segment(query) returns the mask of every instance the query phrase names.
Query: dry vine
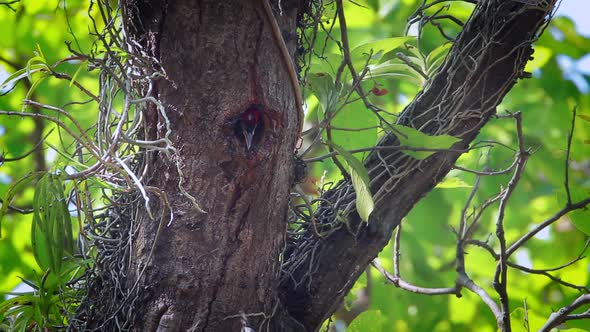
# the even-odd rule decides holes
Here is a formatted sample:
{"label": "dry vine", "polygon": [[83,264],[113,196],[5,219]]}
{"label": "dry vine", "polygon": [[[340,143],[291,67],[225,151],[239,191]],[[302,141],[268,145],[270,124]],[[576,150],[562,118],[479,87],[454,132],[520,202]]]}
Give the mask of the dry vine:
{"label": "dry vine", "polygon": [[[148,55],[139,41],[133,40],[125,29],[130,27],[123,24],[120,9],[104,1],[99,1],[94,4],[101,14],[103,29],[99,29],[94,22],[96,41],[92,52],[87,55],[71,49],[73,53],[87,61],[90,68],[100,70],[100,92],[98,96],[99,114],[95,140],[101,153],[101,158],[119,166],[115,171],[98,168],[90,174],[105,179],[116,185],[115,190],[102,192],[102,197],[105,202],[100,214],[87,213],[83,232],[86,252],[96,252],[83,284],[87,291],[71,327],[83,330],[126,330],[135,317],[134,306],[137,296],[137,285],[142,273],[138,275],[135,281],[129,280],[130,254],[134,245],[133,239],[138,227],[137,213],[141,209],[145,209],[153,222],[159,223],[158,232],[164,225],[173,222],[174,214],[169,208],[166,193],[157,188],[145,186],[151,158],[157,152],[159,156],[168,158],[175,163],[180,176],[179,189],[196,209],[200,209],[195,199],[183,189],[182,167],[177,157],[178,152],[169,139],[172,130],[164,107],[152,94],[154,81],[166,78],[166,73],[155,58]],[[165,125],[163,138],[156,140],[147,139],[150,135],[145,121],[148,108],[164,120]],[[115,106],[119,97],[124,101],[118,110]],[[86,206],[87,211],[92,211],[91,206]],[[159,235],[155,234],[154,245]],[[105,296],[105,290],[109,291],[110,295]],[[85,198],[90,205],[88,194]],[[152,204],[152,198],[158,199]]]}

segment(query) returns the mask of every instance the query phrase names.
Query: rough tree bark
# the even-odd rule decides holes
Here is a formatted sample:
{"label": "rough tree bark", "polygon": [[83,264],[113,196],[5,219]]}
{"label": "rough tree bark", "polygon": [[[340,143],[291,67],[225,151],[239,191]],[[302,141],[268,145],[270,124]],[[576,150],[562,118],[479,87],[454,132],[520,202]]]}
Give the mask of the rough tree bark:
{"label": "rough tree bark", "polygon": [[[174,218],[170,226],[161,228],[151,260],[147,262],[159,223],[144,216],[133,248],[134,265],[130,280],[134,280],[148,263],[140,282],[134,329],[140,331],[237,331],[241,328],[240,313],[261,313],[248,319],[255,325],[264,320],[263,312],[269,315],[278,303],[277,288],[280,266],[279,256],[284,246],[289,190],[293,181],[292,157],[300,125],[292,86],[281,54],[259,1],[219,1],[215,0],[147,1],[127,0],[124,5],[127,28],[160,62],[169,77],[158,82],[153,94],[165,105],[173,130],[172,141],[180,152],[185,190],[194,196],[206,214],[194,209],[186,197],[179,193],[179,175],[174,164],[163,158],[155,158],[152,166],[153,174],[148,184],[167,192]],[[247,151],[241,133],[236,128],[236,119],[252,104],[263,104],[265,108],[253,150]],[[295,32],[297,7],[283,0],[283,15],[279,19],[285,31]],[[163,119],[152,109],[148,119],[150,129],[155,136],[163,136]]]}
{"label": "rough tree bark", "polygon": [[[171,225],[161,229],[152,258],[147,261],[159,224],[144,215],[135,239],[131,280],[143,273],[139,287],[140,295],[134,329],[144,331],[237,331],[240,327],[240,312],[246,313],[253,328],[269,322],[272,330],[314,331],[334,311],[359,275],[390,239],[392,231],[418,200],[434,187],[451,168],[460,152],[441,152],[421,162],[394,151],[375,153],[366,160],[378,202],[369,227],[361,224],[355,213],[350,214],[350,224],[361,229],[356,237],[342,227],[326,239],[319,239],[311,231],[291,240],[282,260],[279,256],[284,246],[288,192],[293,181],[291,160],[299,126],[295,100],[284,63],[259,0],[226,1],[206,0],[199,1],[185,0],[170,1],[126,0],[123,5],[128,31],[158,59],[168,74],[168,79],[159,81],[153,93],[165,104],[173,129],[173,140],[180,152],[186,190],[197,198],[206,215],[193,209],[178,189],[179,175],[174,165],[161,158],[154,158],[150,185],[166,191],[175,217]],[[533,1],[536,5],[527,5],[525,1],[481,0],[439,73],[405,111],[399,122],[433,134],[449,133],[464,139],[454,149],[465,149],[494,112],[497,105],[522,73],[522,68],[532,52],[531,45],[554,5],[554,1]],[[252,102],[267,106],[266,126],[253,152],[248,152],[234,130],[234,121]],[[294,36],[298,7],[294,1],[282,1],[282,15],[276,15],[285,36]],[[350,204],[354,196],[348,183],[342,184],[324,197],[335,202]],[[152,136],[162,135],[162,119],[153,109],[148,116]],[[325,205],[316,213],[320,222],[334,211]],[[388,135],[380,143],[383,147],[397,144],[394,135]],[[286,262],[282,283],[279,287],[281,261]],[[309,263],[317,268],[313,274],[308,273]]]}

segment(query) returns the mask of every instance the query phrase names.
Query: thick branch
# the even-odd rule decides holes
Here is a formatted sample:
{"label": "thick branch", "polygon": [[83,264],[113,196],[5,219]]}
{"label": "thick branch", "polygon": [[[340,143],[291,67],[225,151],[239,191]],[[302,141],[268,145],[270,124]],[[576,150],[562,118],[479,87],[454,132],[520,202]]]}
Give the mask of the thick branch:
{"label": "thick branch", "polygon": [[[343,182],[324,195],[325,203],[318,210],[315,217],[322,229],[333,228],[333,233],[326,239],[318,238],[312,229],[290,237],[285,256],[283,269],[282,294],[289,312],[309,330],[316,330],[324,320],[334,312],[354,282],[388,242],[394,229],[419,199],[431,190],[445,176],[461,153],[455,150],[465,149],[496,110],[497,105],[523,74],[523,68],[532,53],[531,45],[542,31],[554,6],[554,1],[546,8],[528,7],[520,1],[496,1],[480,1],[456,42],[439,73],[404,111],[397,122],[403,125],[411,126],[429,134],[450,134],[463,139],[453,147],[454,151],[439,152],[424,160],[418,161],[394,149],[376,150],[366,159],[365,164],[371,177],[371,187],[376,203],[376,208],[368,225],[362,223],[354,210],[354,190],[349,182]],[[378,146],[394,146],[400,143],[392,133],[382,139]],[[347,224],[335,221],[338,210],[349,211]]]}

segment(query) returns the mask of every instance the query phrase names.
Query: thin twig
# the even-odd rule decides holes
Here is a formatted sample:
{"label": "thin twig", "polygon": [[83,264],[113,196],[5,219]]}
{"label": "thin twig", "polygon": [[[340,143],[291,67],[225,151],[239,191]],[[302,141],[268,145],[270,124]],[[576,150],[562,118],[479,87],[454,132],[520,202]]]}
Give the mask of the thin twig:
{"label": "thin twig", "polygon": [[568,135],[567,142],[566,154],[565,163],[565,170],[564,168],[565,174],[564,185],[567,197],[567,206],[570,206],[572,204],[572,200],[571,195],[569,183],[569,166],[572,140],[574,132],[575,126],[576,116],[577,110],[577,106],[574,106],[572,113],[572,119],[570,131]]}
{"label": "thin twig", "polygon": [[404,290],[414,293],[422,294],[427,295],[441,295],[456,294],[456,287],[438,288],[422,287],[414,285],[405,281],[399,277],[392,275],[388,272],[376,261],[372,261],[371,264],[374,267],[390,282],[397,287]]}
{"label": "thin twig", "polygon": [[12,10],[14,12],[16,12],[16,10],[10,5],[20,2],[20,0],[13,0],[11,1],[1,1],[0,4],[5,6]]}
{"label": "thin twig", "polygon": [[53,127],[42,139],[38,141],[32,149],[23,155],[16,157],[11,158],[7,158],[3,155],[5,154],[0,155],[0,165],[5,162],[11,162],[21,160],[27,157],[37,150],[47,138],[53,131]]}
{"label": "thin twig", "polygon": [[[453,152],[458,152],[462,153],[467,152],[476,148],[482,148],[487,146],[483,146],[469,148],[465,149],[446,149],[436,148],[418,147],[414,147],[402,145],[396,146],[377,146],[348,150],[348,152],[353,154],[358,153],[374,151],[388,151],[392,150],[411,151],[419,151],[438,152],[442,151]],[[303,159],[306,163],[313,162],[321,161],[332,157],[339,154],[335,151],[330,153],[316,157]]]}
{"label": "thin twig", "polygon": [[499,241],[500,246],[498,263],[494,277],[493,287],[499,295],[502,311],[502,316],[501,325],[499,325],[499,329],[504,332],[511,332],[510,317],[510,311],[508,294],[507,289],[507,280],[508,258],[506,241],[504,231],[504,218],[507,205],[509,199],[519,182],[525,167],[527,160],[529,156],[529,152],[525,149],[522,128],[522,120],[521,113],[517,111],[514,115],[516,122],[519,150],[517,167],[502,196],[500,203],[498,215],[496,222],[496,235]]}
{"label": "thin twig", "polygon": [[586,206],[590,204],[590,197],[587,198],[576,203],[573,203],[569,206],[565,207],[559,211],[549,218],[539,224],[520,238],[515,242],[507,249],[506,253],[508,257],[512,254],[525,243],[538,233],[568,213],[575,210],[586,208]]}

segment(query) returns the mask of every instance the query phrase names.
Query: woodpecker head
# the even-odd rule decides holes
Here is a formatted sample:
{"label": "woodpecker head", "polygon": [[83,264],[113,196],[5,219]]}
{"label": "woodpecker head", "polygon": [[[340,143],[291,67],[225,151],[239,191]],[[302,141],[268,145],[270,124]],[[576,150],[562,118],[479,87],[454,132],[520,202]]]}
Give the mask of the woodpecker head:
{"label": "woodpecker head", "polygon": [[255,136],[258,130],[262,129],[264,125],[263,123],[263,105],[250,105],[248,109],[242,113],[239,117],[239,125],[245,141],[247,151],[250,151],[254,142]]}

